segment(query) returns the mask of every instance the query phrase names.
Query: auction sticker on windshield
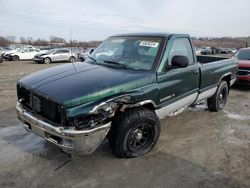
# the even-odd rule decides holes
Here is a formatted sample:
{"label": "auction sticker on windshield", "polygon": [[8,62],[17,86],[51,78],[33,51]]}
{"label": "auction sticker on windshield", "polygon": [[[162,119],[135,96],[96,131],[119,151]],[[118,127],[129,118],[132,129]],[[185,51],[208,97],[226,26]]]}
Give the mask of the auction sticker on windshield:
{"label": "auction sticker on windshield", "polygon": [[159,42],[158,44],[158,42],[148,41],[141,41],[140,44],[140,46],[150,47],[154,48],[158,47]]}

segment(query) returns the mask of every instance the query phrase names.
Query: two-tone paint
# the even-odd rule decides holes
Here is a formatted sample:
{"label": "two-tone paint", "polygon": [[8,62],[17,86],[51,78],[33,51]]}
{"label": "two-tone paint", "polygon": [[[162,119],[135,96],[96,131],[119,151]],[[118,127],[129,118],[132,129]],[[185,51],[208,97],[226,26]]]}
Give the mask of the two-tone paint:
{"label": "two-tone paint", "polygon": [[[95,64],[89,59],[82,63],[67,64],[47,69],[30,75],[18,81],[18,85],[28,88],[34,92],[58,103],[62,105],[65,110],[66,117],[70,119],[75,117],[84,116],[87,114],[98,114],[100,109],[106,108],[110,105],[112,108],[107,118],[112,118],[116,110],[123,110],[140,106],[144,106],[155,111],[157,115],[161,118],[184,107],[206,99],[214,95],[221,80],[226,80],[229,86],[236,80],[237,68],[237,59],[215,59],[214,62],[206,61],[203,57],[199,57],[203,62],[199,63],[192,47],[193,57],[194,62],[190,62],[190,65],[184,68],[180,68],[165,70],[164,68],[168,60],[170,51],[173,43],[176,39],[183,38],[187,38],[191,45],[193,46],[189,35],[170,34],[155,33],[151,34],[140,33],[142,34],[136,34],[118,35],[112,37],[137,37],[159,37],[163,39],[155,62],[150,71],[128,70],[107,67]],[[96,135],[98,142],[94,142],[93,147],[78,147],[78,152],[89,153],[93,152],[96,147],[96,144],[105,137],[102,133],[100,137]],[[77,130],[72,127],[71,133],[77,134]],[[109,122],[106,131],[102,132],[106,134],[110,127]],[[22,110],[18,112],[19,117],[22,117]],[[96,132],[97,127],[92,127]],[[18,109],[20,109],[20,103],[18,103]],[[78,142],[72,144],[79,145]],[[56,136],[60,135],[57,131]],[[77,150],[76,147],[71,150]],[[61,127],[62,130],[66,128]]]}

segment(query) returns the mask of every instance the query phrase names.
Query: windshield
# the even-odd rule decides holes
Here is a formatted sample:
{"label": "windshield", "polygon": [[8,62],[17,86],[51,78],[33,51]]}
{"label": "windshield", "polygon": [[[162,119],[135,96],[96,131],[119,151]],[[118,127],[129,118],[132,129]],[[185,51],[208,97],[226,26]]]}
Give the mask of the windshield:
{"label": "windshield", "polygon": [[102,43],[99,47],[95,49],[93,53],[91,54],[90,59],[95,60],[97,63],[105,65],[121,65],[122,68],[126,67],[130,69],[151,70],[159,50],[160,45],[162,41],[162,38],[150,37],[112,37],[114,38],[109,38]]}
{"label": "windshield", "polygon": [[241,60],[250,60],[250,49],[243,49],[241,50],[235,54],[236,57]]}

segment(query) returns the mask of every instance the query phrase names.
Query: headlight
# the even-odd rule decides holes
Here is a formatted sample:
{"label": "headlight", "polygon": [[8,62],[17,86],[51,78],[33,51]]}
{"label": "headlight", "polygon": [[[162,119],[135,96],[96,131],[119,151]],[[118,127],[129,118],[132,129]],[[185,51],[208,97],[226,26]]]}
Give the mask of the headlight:
{"label": "headlight", "polygon": [[79,117],[72,118],[72,123],[75,128],[76,126],[76,129],[81,129],[95,126],[99,124],[104,120],[102,119],[106,119],[103,116],[94,114],[92,114],[88,115]]}

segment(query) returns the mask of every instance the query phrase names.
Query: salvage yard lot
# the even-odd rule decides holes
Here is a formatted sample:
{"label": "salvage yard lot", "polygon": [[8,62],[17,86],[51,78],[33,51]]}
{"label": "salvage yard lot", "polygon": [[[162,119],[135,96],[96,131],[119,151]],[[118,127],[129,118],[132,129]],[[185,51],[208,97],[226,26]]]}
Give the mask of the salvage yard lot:
{"label": "salvage yard lot", "polygon": [[138,158],[130,159],[120,159],[116,158],[112,155],[107,142],[103,143],[97,151],[89,156],[70,156],[61,152],[58,148],[19,127],[15,112],[16,96],[16,80],[30,73],[52,66],[59,65],[59,63],[47,65],[43,64],[36,64],[32,62],[4,62],[0,67],[0,187],[104,187],[250,187],[250,90],[238,87],[232,88],[226,107],[222,112],[216,113],[209,112],[204,104],[198,105],[187,110],[183,113],[177,116],[167,118],[161,121],[162,127],[161,135],[159,141],[153,151],[146,155]]}

